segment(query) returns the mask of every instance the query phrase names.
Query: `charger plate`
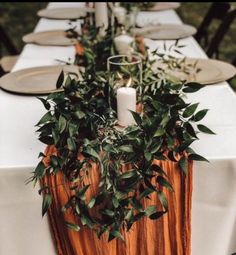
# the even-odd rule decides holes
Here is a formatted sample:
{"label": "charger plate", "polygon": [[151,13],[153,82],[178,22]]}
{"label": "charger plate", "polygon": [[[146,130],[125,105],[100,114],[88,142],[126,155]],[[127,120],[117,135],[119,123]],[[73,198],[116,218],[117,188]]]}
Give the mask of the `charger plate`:
{"label": "charger plate", "polygon": [[195,27],[188,25],[165,24],[159,24],[161,25],[151,26],[147,26],[140,28],[133,28],[130,32],[134,35],[140,35],[146,38],[157,40],[175,40],[187,37],[194,35],[197,31]]}
{"label": "charger plate", "polygon": [[87,12],[94,12],[94,8],[86,7],[75,8],[77,7],[73,8],[59,8],[43,9],[37,12],[37,14],[39,17],[51,19],[63,19],[61,20],[68,19],[78,19],[86,16]]}
{"label": "charger plate", "polygon": [[193,72],[192,74],[187,74],[180,70],[172,70],[168,71],[167,66],[160,62],[161,61],[156,61],[153,66],[153,67],[154,72],[158,68],[164,69],[168,74],[181,80],[185,80],[189,82],[196,82],[200,83],[204,85],[211,85],[222,82],[228,80],[232,78],[236,75],[236,68],[232,65],[228,63],[221,61],[213,59],[204,59],[190,58],[186,58],[185,62],[180,65],[183,67],[192,66],[196,65],[196,69],[199,69],[200,71],[196,73]]}
{"label": "charger plate", "polygon": [[47,94],[57,92],[64,90],[62,88],[58,89],[56,88],[56,84],[59,76],[62,70],[65,72],[65,75],[69,73],[76,77],[76,76],[80,77],[79,67],[72,65],[56,65],[52,66],[46,66],[30,68],[20,70],[15,72],[9,73],[5,75],[0,78],[0,87],[6,91],[20,94],[39,95]]}
{"label": "charger plate", "polygon": [[141,10],[144,11],[160,11],[172,9],[176,9],[176,8],[180,7],[180,3],[178,2],[156,2],[158,3],[154,3],[154,5],[150,7],[145,8],[144,6]]}
{"label": "charger plate", "polygon": [[76,44],[77,40],[73,38],[70,38],[66,37],[66,32],[63,30],[52,30],[50,31],[46,31],[34,33],[26,34],[28,35],[23,36],[22,40],[26,43],[31,43],[40,45],[55,46],[71,46]]}

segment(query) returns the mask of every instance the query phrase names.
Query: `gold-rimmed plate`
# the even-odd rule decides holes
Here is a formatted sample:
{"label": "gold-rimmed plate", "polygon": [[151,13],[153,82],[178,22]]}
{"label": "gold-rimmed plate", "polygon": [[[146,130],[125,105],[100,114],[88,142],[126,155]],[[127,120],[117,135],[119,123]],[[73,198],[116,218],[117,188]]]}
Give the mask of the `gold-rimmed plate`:
{"label": "gold-rimmed plate", "polygon": [[[159,61],[156,61],[153,67],[154,72],[158,68],[164,69],[168,74],[181,80],[185,80],[188,82],[196,82],[200,83],[204,85],[213,85],[221,82],[226,81],[232,78],[236,75],[236,68],[232,65],[223,61],[212,59],[203,59],[191,58],[187,58],[180,64],[182,68],[174,70],[168,70],[167,66]],[[184,72],[184,70],[188,70],[188,73]]]}
{"label": "gold-rimmed plate", "polygon": [[26,34],[28,35],[23,36],[22,40],[26,43],[31,43],[40,45],[55,46],[71,46],[76,44],[77,40],[73,38],[69,38],[66,36],[66,32],[63,30],[52,30],[50,31],[46,31],[34,33]]}
{"label": "gold-rimmed plate", "polygon": [[141,10],[144,11],[162,11],[166,10],[175,9],[179,7],[180,7],[180,3],[178,2],[156,2],[158,3],[153,2],[153,4],[149,3],[151,5],[146,7],[144,5]]}
{"label": "gold-rimmed plate", "polygon": [[46,66],[30,68],[24,69],[10,73],[5,75],[0,78],[0,87],[5,90],[9,92],[20,94],[36,95],[40,95],[52,93],[61,91],[64,89],[57,89],[56,86],[57,81],[61,72],[64,71],[65,75],[70,74],[74,77],[80,78],[80,72],[78,66],[70,65],[56,65],[52,66]]}
{"label": "gold-rimmed plate", "polygon": [[135,35],[140,35],[146,38],[147,38],[155,40],[175,40],[187,37],[194,35],[197,31],[195,27],[188,25],[182,24],[184,25],[168,24],[159,24],[161,25],[151,26],[146,26],[142,28],[132,28],[131,33]]}
{"label": "gold-rimmed plate", "polygon": [[81,18],[85,17],[88,12],[94,12],[94,8],[86,7],[74,8],[70,7],[72,8],[59,8],[43,9],[37,12],[37,14],[38,16],[44,18],[53,19],[68,20],[66,19],[72,20]]}

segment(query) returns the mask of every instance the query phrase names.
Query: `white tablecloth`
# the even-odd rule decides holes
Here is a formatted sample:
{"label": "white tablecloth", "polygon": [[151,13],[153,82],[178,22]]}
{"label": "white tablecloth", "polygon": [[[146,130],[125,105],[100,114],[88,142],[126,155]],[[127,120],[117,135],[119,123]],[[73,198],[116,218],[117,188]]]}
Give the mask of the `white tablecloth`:
{"label": "white tablecloth", "polygon": [[[236,142],[236,98],[234,93],[226,82],[208,86],[187,98],[192,102],[200,102],[199,108],[211,109],[203,122],[218,134],[214,136],[201,134],[199,141],[195,142],[194,149],[202,155],[209,159],[211,163],[195,163],[194,169],[192,232],[192,255],[229,255],[236,251],[236,152],[235,148]],[[0,255],[40,255],[44,254],[51,255],[55,254],[48,226],[47,218],[41,219],[41,198],[37,193],[37,188],[33,189],[31,184],[25,186],[24,181],[28,178],[38,162],[38,153],[44,150],[44,145],[37,140],[35,125],[44,112],[43,106],[39,100],[32,96],[23,96],[10,94],[0,90],[0,117],[1,121],[0,130]],[[58,64],[56,59],[67,60],[74,57],[74,47],[52,47],[38,46],[29,44],[25,46],[19,59],[15,66],[14,71],[29,67]],[[152,20],[156,22],[181,24],[181,21],[173,10],[158,12],[141,12],[138,17],[138,21],[148,22]],[[205,54],[193,38],[190,37],[179,41],[187,46],[182,51],[188,57],[206,58]],[[68,29],[68,22],[44,19],[40,20],[34,31],[41,31],[53,29]],[[49,4],[48,8],[75,6],[80,6],[84,3],[54,3]],[[164,43],[146,39],[146,43],[152,50]]]}

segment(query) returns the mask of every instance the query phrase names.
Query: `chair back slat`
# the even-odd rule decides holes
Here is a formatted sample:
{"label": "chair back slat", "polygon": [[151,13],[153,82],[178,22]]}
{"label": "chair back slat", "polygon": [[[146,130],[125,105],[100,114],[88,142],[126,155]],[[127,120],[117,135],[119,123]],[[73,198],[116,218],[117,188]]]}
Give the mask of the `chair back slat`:
{"label": "chair back slat", "polygon": [[213,2],[207,13],[199,27],[197,32],[195,36],[195,39],[200,43],[204,38],[204,46],[207,46],[208,42],[208,29],[214,19],[223,21],[223,20],[227,14],[231,6],[229,3],[225,2]]}
{"label": "chair back slat", "polygon": [[213,37],[210,44],[209,45],[206,52],[209,57],[213,57],[214,56],[217,58],[219,58],[219,47],[225,35],[228,31],[230,27],[236,16],[236,9],[232,9],[234,10],[230,10],[225,17]]}
{"label": "chair back slat", "polygon": [[13,43],[8,36],[2,27],[0,25],[0,43],[4,45],[4,46],[8,51],[11,55],[16,55],[18,54],[18,50],[17,49],[14,45]]}

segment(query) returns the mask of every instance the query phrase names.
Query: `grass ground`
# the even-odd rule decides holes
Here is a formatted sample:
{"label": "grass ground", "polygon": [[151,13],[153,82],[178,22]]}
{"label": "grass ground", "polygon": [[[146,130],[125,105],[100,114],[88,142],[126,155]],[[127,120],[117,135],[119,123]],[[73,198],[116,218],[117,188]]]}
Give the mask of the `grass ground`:
{"label": "grass ground", "polygon": [[[37,12],[38,10],[46,7],[47,3],[45,2],[18,2],[0,2],[0,13],[1,11],[0,22],[1,26],[5,29],[20,52],[24,45],[21,39],[23,35],[32,32],[34,28],[38,21]],[[206,3],[202,2],[190,2],[188,3],[182,3],[180,8],[177,11],[184,23],[194,25],[192,26],[198,27],[206,13],[211,3],[209,2]],[[220,59],[231,62],[236,56],[236,18],[220,46]],[[234,87],[236,91],[236,79],[231,82],[233,87]],[[214,26],[209,29],[213,32],[216,28]],[[6,52],[3,48],[2,51],[4,55]],[[236,3],[232,2],[232,3],[236,8]]]}

